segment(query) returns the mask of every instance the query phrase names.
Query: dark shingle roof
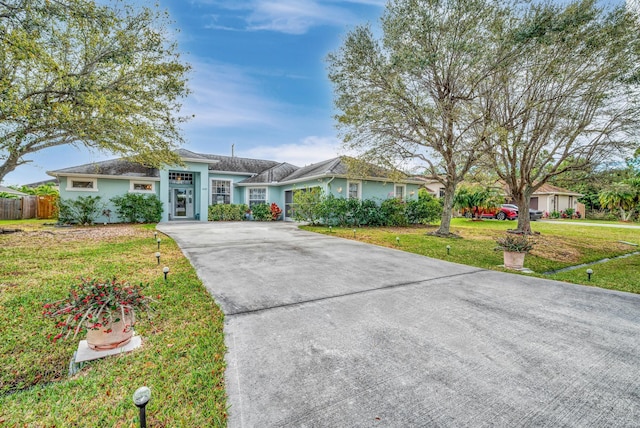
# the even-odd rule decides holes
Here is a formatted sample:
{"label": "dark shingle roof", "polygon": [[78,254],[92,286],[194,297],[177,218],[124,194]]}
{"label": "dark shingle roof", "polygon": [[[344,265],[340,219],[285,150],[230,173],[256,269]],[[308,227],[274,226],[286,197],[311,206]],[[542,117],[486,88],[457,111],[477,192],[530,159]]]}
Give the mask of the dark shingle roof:
{"label": "dark shingle roof", "polygon": [[156,168],[149,167],[123,159],[110,160],[61,169],[47,172],[54,176],[70,174],[102,175],[109,176],[123,176],[138,177],[159,178],[159,170]]}
{"label": "dark shingle roof", "polygon": [[243,180],[242,183],[268,183],[279,182],[286,178],[292,174],[299,169],[298,167],[287,163],[282,163],[275,166],[264,171],[259,174],[247,179]]}
{"label": "dark shingle roof", "polygon": [[337,157],[332,159],[309,165],[299,169],[286,177],[283,181],[297,180],[300,179],[309,178],[322,175],[345,175],[347,172],[347,168],[340,157]]}
{"label": "dark shingle roof", "polygon": [[268,169],[277,166],[280,162],[264,160],[236,157],[197,153],[184,149],[179,149],[177,153],[183,158],[210,161],[209,170],[212,171],[238,172],[242,172],[254,174],[259,174]]}

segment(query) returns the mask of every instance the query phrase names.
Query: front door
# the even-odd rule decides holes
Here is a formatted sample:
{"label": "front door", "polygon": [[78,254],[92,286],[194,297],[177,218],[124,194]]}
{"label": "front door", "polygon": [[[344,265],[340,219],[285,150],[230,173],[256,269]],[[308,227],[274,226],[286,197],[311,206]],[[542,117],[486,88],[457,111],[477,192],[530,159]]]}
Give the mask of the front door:
{"label": "front door", "polygon": [[173,218],[193,218],[193,189],[173,189],[174,195],[173,202]]}

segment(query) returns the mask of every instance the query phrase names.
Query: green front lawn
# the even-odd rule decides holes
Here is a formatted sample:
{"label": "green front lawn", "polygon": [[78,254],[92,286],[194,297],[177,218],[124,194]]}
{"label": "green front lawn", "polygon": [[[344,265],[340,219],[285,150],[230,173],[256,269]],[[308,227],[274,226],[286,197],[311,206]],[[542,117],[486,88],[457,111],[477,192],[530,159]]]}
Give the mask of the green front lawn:
{"label": "green front lawn", "polygon": [[[536,242],[534,250],[526,256],[525,267],[534,271],[534,276],[637,293],[640,293],[640,283],[637,278],[637,273],[640,269],[640,255],[590,266],[594,273],[591,281],[587,281],[586,268],[553,275],[546,275],[542,273],[566,267],[578,265],[633,252],[640,251],[640,248],[617,242],[624,241],[640,244],[640,229],[635,229],[555,224],[542,221],[532,222],[532,230],[541,233],[533,238]],[[452,222],[452,231],[462,237],[461,239],[450,238],[446,239],[426,235],[436,227],[382,228],[358,228],[355,235],[358,240],[453,262],[484,268],[504,271],[501,251],[495,251],[495,239],[504,235],[508,229],[516,228],[516,222],[491,220],[475,221],[456,217]],[[353,228],[331,228],[306,226],[306,230],[354,239]],[[451,246],[448,256],[446,246]],[[400,238],[399,245],[396,237]]]}
{"label": "green front lawn", "polygon": [[[151,388],[152,398],[147,408],[148,426],[226,426],[226,411],[223,315],[196,275],[195,271],[172,240],[161,234],[161,263],[159,267],[154,255],[157,250],[153,226],[102,226],[67,228],[44,226],[45,221],[2,222],[0,228],[22,228],[24,233],[0,234],[0,396],[0,426],[98,426],[102,427],[137,426],[138,409],[132,403],[132,393],[143,384]],[[150,321],[143,315],[135,329],[143,338],[143,346],[127,354],[89,362],[73,377],[68,376],[69,362],[81,338],[53,343],[46,338],[48,334],[57,332],[52,321],[41,316],[43,303],[64,297],[70,284],[79,276],[107,278],[116,276],[134,283],[149,283],[146,293],[157,301]],[[162,268],[165,264],[171,268],[168,283],[163,280]]]}

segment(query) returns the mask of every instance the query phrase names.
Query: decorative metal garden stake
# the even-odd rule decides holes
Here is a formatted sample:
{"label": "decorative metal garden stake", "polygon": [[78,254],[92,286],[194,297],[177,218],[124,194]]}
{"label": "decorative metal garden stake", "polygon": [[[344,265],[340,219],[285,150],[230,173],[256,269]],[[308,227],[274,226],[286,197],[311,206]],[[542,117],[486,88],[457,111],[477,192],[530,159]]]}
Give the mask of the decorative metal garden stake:
{"label": "decorative metal garden stake", "polygon": [[139,388],[134,392],[133,397],[133,401],[135,405],[139,408],[140,422],[140,428],[146,428],[146,413],[145,408],[146,404],[150,401],[151,396],[151,392],[149,388],[145,386]]}
{"label": "decorative metal garden stake", "polygon": [[157,240],[158,251],[160,248],[161,239],[159,237]]}
{"label": "decorative metal garden stake", "polygon": [[449,245],[446,246],[447,254],[448,255],[450,255],[451,246]]}
{"label": "decorative metal garden stake", "polygon": [[161,254],[160,252],[156,252],[155,255],[155,257],[157,258],[157,262],[159,266],[160,264],[160,260]]}
{"label": "decorative metal garden stake", "polygon": [[591,275],[593,274],[593,270],[591,269],[587,269],[586,274],[587,272],[588,277],[588,281],[591,281]]}
{"label": "decorative metal garden stake", "polygon": [[168,274],[170,269],[168,269],[170,268],[165,266],[163,269],[164,276],[164,280],[167,281],[167,274]]}

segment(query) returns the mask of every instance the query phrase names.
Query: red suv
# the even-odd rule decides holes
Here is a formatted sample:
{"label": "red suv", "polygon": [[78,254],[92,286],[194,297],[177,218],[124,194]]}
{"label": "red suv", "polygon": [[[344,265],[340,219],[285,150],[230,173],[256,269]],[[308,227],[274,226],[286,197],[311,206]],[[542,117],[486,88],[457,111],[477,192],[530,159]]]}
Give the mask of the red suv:
{"label": "red suv", "polygon": [[[479,216],[482,218],[494,218],[500,220],[514,220],[518,218],[518,210],[512,208],[508,205],[502,205],[501,207],[485,209],[479,208]],[[467,209],[463,209],[462,213],[466,218],[471,218],[476,216],[475,212]]]}

